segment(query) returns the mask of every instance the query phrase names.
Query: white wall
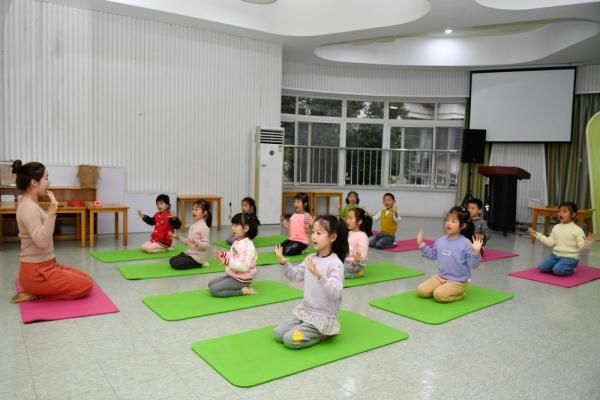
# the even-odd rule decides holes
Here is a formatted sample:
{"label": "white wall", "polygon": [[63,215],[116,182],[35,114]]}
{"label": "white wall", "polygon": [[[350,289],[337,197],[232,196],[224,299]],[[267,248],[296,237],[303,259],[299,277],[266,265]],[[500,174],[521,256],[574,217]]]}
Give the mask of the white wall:
{"label": "white wall", "polygon": [[[105,167],[100,169],[100,178],[97,183],[97,198],[105,203],[123,203],[129,205],[128,220],[128,230],[130,233],[137,232],[149,232],[153,229],[141,220],[137,214],[138,209],[142,210],[145,214],[152,215],[156,212],[155,200],[160,192],[126,192],[126,171],[122,168],[117,168]],[[77,167],[69,166],[59,166],[47,165],[51,186],[79,186],[79,181],[77,177]],[[100,213],[98,216],[98,233],[102,234],[114,232],[114,214],[110,213]],[[165,192],[169,196],[171,201],[172,209],[176,211],[176,193]]]}
{"label": "white wall", "polygon": [[576,87],[575,91],[577,94],[592,93],[600,93],[600,65],[590,65],[586,66],[582,66],[577,68],[576,82]]}
{"label": "white wall", "polygon": [[282,45],[225,34],[31,0],[3,0],[1,5],[8,4],[3,33],[3,98],[6,112],[0,131],[5,132],[0,149],[0,159],[38,160],[47,165],[68,165],[89,164],[123,168],[126,172],[127,192],[165,192],[185,194],[216,194],[235,204],[251,191],[251,148],[256,125],[278,126],[280,117]]}
{"label": "white wall", "polygon": [[469,96],[470,75],[468,71],[460,70],[412,70],[386,69],[371,67],[335,64],[317,65],[289,61],[283,63],[283,80],[282,87],[286,89],[327,93],[409,97],[461,97],[465,98]]}

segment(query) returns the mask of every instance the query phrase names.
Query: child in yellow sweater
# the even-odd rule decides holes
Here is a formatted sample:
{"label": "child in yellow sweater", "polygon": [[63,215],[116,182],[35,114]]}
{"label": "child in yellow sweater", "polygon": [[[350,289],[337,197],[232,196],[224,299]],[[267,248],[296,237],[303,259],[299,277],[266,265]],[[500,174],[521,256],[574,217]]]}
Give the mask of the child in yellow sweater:
{"label": "child in yellow sweater", "polygon": [[559,205],[558,218],[560,223],[554,226],[549,237],[537,232],[531,226],[528,230],[529,234],[540,241],[547,246],[553,247],[553,252],[551,256],[541,263],[538,267],[541,272],[548,273],[552,273],[558,276],[568,276],[573,274],[578,263],[580,251],[584,249],[589,249],[593,240],[593,236],[591,232],[586,237],[584,231],[573,222],[577,212],[577,205],[571,202],[564,202]]}

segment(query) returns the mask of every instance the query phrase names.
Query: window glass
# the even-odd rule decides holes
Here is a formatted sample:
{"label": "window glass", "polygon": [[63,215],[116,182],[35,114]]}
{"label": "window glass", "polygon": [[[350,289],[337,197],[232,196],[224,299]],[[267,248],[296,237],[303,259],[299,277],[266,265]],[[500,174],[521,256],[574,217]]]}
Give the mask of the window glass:
{"label": "window glass", "polygon": [[347,101],[347,118],[368,118],[383,119],[384,115],[384,102],[357,101]]}
{"label": "window glass", "polygon": [[341,117],[342,104],[341,100],[313,98],[299,97],[298,100],[298,113],[301,115],[324,116],[337,117]]}
{"label": "window glass", "polygon": [[381,171],[382,153],[380,150],[382,146],[383,132],[383,125],[379,124],[347,124],[346,141],[347,141],[345,178],[347,184],[352,185],[377,186],[381,184]]}
{"label": "window glass", "polygon": [[437,120],[464,120],[465,116],[465,111],[466,105],[463,103],[439,103],[438,106]]}
{"label": "window glass", "polygon": [[394,102],[390,102],[389,107],[389,119],[410,120],[434,120],[435,116],[435,103],[414,103]]}
{"label": "window glass", "polygon": [[462,143],[462,133],[463,129],[458,127],[438,127],[436,130],[436,149],[443,150],[460,150]]}
{"label": "window glass", "polygon": [[281,99],[281,113],[288,114],[295,114],[295,110],[296,98],[295,96],[282,96]]}

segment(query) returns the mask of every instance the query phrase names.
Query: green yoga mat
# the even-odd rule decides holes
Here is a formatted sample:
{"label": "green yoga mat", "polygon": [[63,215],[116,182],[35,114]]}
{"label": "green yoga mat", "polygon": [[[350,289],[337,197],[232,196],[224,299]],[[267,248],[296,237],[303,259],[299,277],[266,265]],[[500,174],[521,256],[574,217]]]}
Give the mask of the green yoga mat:
{"label": "green yoga mat", "polygon": [[[257,264],[258,266],[271,265],[279,264],[279,261],[277,257],[274,252],[258,252]],[[310,254],[314,253],[315,251],[313,248],[306,250],[301,254],[293,256],[286,256],[290,263],[299,263],[303,261]]]}
{"label": "green yoga mat", "polygon": [[413,277],[424,275],[425,273],[419,270],[400,266],[396,264],[385,262],[379,263],[371,263],[366,265],[365,270],[365,274],[363,277],[348,279],[344,279],[344,288],[352,287],[387,281]]}
{"label": "green yoga mat", "polygon": [[304,293],[300,290],[275,281],[266,280],[253,282],[251,286],[256,289],[257,294],[223,298],[212,297],[207,289],[170,294],[157,295],[144,298],[143,302],[153,311],[164,320],[173,321],[198,317],[255,307],[302,298]]}
{"label": "green yoga mat", "polygon": [[[141,264],[130,264],[118,266],[117,268],[124,278],[130,280],[137,280],[184,276],[206,274],[211,273],[224,272],[224,268],[216,258],[208,259],[209,267],[196,268],[185,270],[177,270],[172,268],[168,262]],[[280,263],[274,253],[259,253],[257,260],[257,266],[272,265],[277,265]],[[300,255],[288,257],[291,262],[301,262],[311,252],[306,252]]]}
{"label": "green yoga mat", "polygon": [[440,303],[430,298],[418,298],[415,291],[411,291],[380,299],[372,300],[369,304],[375,307],[419,321],[429,324],[441,324],[475,311],[500,303],[513,298],[512,294],[507,293],[496,290],[469,285],[466,292],[464,299],[451,303]]}
{"label": "green yoga mat", "polygon": [[273,334],[274,325],[218,338],[204,340],[193,344],[192,349],[214,369],[233,385],[241,387],[251,387],[316,367],[325,364],[384,346],[406,339],[408,335],[404,332],[390,327],[360,315],[347,311],[340,311],[341,334],[308,348],[297,350],[290,349],[275,340]]}
{"label": "green yoga mat", "polygon": [[95,251],[90,253],[91,256],[104,263],[108,263],[132,261],[140,260],[153,259],[170,258],[179,254],[187,249],[187,246],[179,244],[174,249],[163,252],[153,253],[146,253],[141,248],[120,250],[104,251]]}
{"label": "green yoga mat", "polygon": [[130,280],[152,279],[157,278],[196,275],[211,273],[224,272],[224,267],[219,264],[217,260],[211,260],[208,267],[187,269],[188,270],[177,270],[172,268],[168,262],[164,262],[147,264],[130,264],[118,266],[117,268],[124,278]]}
{"label": "green yoga mat", "polygon": [[[254,238],[253,241],[255,247],[265,247],[274,246],[281,243],[289,238],[284,235],[273,235],[271,236],[259,236]],[[218,240],[213,242],[213,245],[229,249],[232,246],[224,240]]]}

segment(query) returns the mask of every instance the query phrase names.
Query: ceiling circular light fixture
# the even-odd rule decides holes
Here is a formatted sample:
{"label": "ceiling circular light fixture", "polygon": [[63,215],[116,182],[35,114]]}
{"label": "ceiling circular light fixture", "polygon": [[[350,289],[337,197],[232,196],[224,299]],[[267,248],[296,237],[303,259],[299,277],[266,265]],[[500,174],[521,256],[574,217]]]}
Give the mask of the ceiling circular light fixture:
{"label": "ceiling circular light fixture", "polygon": [[446,34],[450,34],[454,31],[452,29],[448,28],[446,29],[445,29],[444,33]]}
{"label": "ceiling circular light fixture", "polygon": [[261,4],[269,4],[273,3],[278,0],[241,0],[248,3]]}

